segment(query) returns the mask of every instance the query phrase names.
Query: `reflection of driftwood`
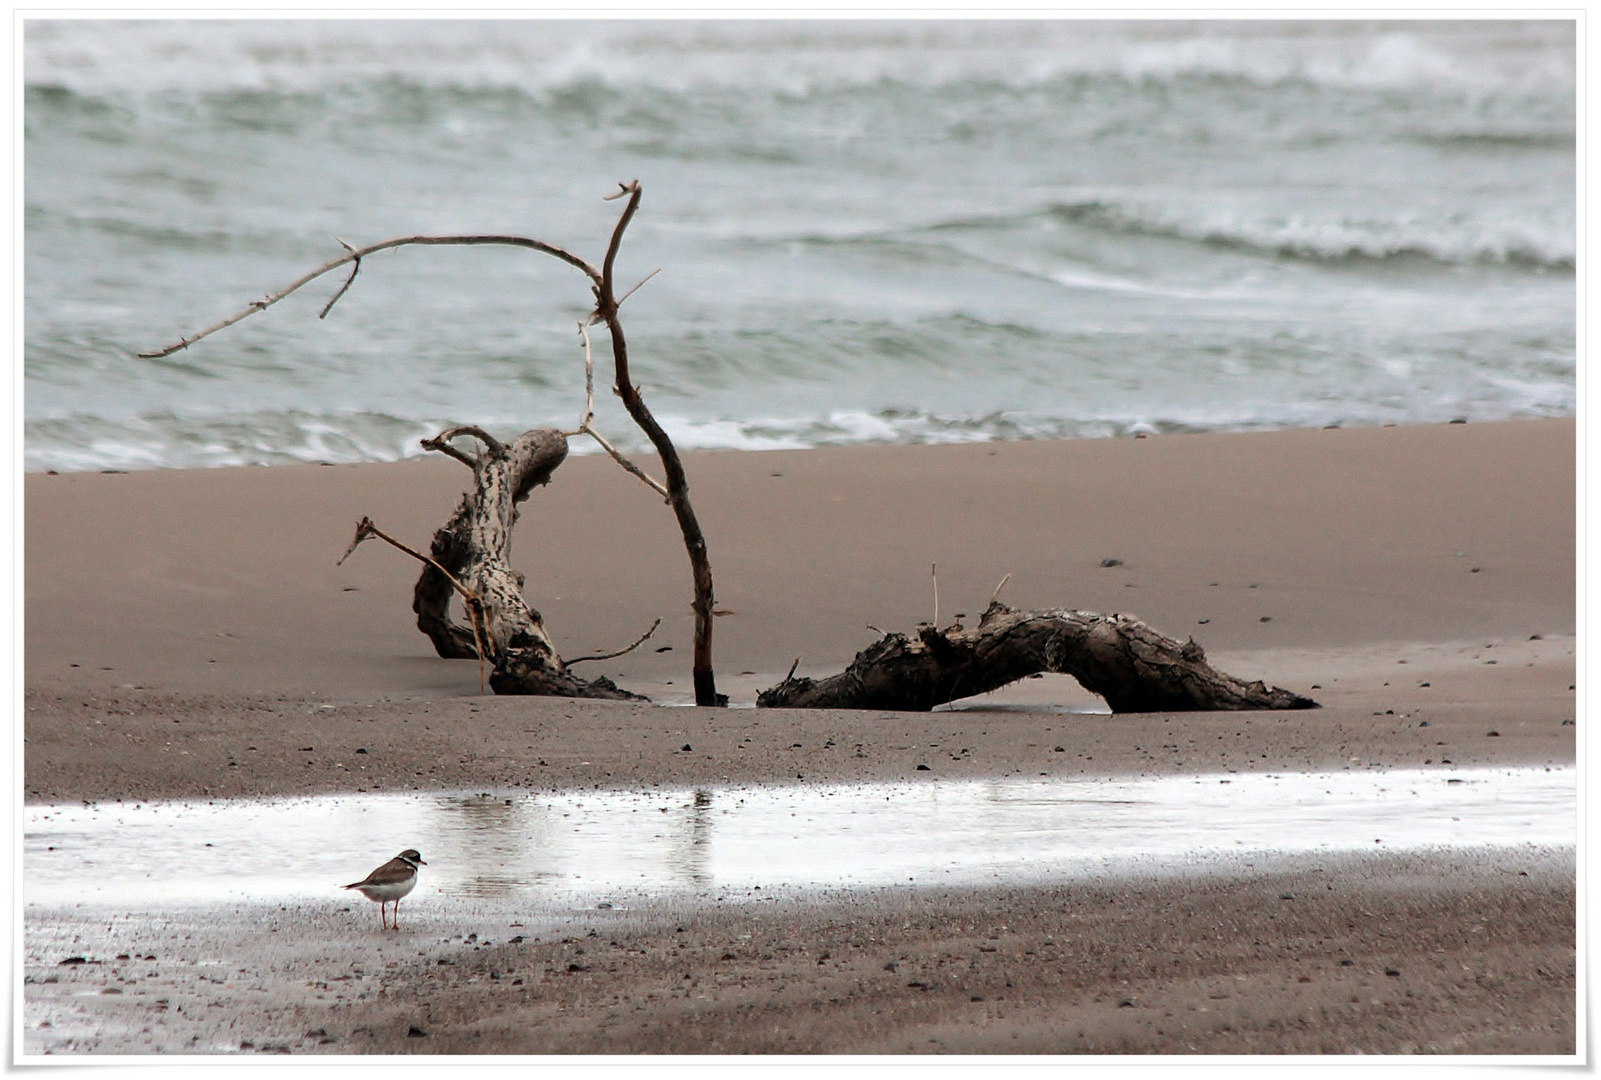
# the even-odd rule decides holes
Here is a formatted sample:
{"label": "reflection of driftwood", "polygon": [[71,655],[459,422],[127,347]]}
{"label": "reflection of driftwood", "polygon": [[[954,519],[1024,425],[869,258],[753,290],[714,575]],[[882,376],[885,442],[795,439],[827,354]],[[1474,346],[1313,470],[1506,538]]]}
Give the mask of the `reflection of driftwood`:
{"label": "reflection of driftwood", "polygon": [[1133,617],[1073,611],[1016,611],[993,599],[976,628],[922,626],[916,638],[890,633],[860,652],[844,672],[823,680],[790,677],[759,695],[757,704],[768,707],[892,709],[924,711],[953,700],[987,692],[1039,672],[1071,674],[1088,690],[1103,697],[1115,713],[1166,711],[1291,709],[1318,707],[1313,700],[1261,682],[1247,683],[1211,668],[1199,644],[1167,638]]}

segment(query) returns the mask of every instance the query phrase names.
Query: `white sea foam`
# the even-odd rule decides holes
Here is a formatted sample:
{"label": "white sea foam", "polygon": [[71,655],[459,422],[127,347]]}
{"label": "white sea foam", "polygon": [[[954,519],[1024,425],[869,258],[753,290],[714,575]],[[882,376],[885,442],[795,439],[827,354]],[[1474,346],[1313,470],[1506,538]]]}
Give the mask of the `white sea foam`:
{"label": "white sea foam", "polygon": [[[618,179],[641,177],[648,191],[617,262],[627,285],[663,268],[624,308],[635,380],[677,441],[689,448],[765,449],[861,442],[931,442],[1573,414],[1576,397],[1576,137],[1571,22],[717,22],[40,20],[25,26],[25,467],[32,470],[388,460],[420,454],[419,437],[467,421],[501,432],[574,424],[583,392],[573,327],[590,300],[581,275],[527,250],[426,248],[369,259],[335,312],[318,320],[338,275],[163,362],[135,358],[279,287],[353,243],[428,232],[527,232],[600,260],[617,204],[599,201]],[[625,446],[645,446],[602,388],[600,423]],[[597,330],[598,377],[607,383],[607,343]]]}
{"label": "white sea foam", "polygon": [[1407,89],[1422,86],[1481,90],[1574,87],[1575,69],[1571,23],[1487,22],[1454,24],[1107,22],[1090,20],[894,22],[827,21],[581,22],[470,20],[160,20],[120,22],[29,20],[24,42],[27,79],[91,93],[114,91],[317,91],[390,77],[435,87],[516,88],[531,92],[583,85],[644,85],[680,92],[711,86],[769,89],[796,96],[894,82],[930,88],[984,79],[1023,88],[1079,77],[1112,76],[1134,82],[1223,77],[1267,85],[1293,80],[1344,88]]}

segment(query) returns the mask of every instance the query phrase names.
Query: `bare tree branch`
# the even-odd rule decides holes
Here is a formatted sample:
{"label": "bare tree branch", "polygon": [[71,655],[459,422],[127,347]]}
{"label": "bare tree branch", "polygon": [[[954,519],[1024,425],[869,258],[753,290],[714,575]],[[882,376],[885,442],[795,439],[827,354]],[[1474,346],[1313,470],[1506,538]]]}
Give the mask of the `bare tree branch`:
{"label": "bare tree branch", "polygon": [[[598,289],[602,281],[602,275],[582,259],[559,247],[531,238],[506,235],[457,235],[453,236],[413,236],[391,239],[356,250],[311,271],[279,291],[248,305],[241,311],[173,344],[158,350],[139,353],[139,358],[156,359],[170,355],[277,303],[312,281],[348,263],[357,262],[367,256],[380,251],[412,245],[429,246],[460,246],[501,245],[521,247],[547,253],[583,271]],[[324,313],[333,305],[331,300]]]}
{"label": "bare tree branch", "polygon": [[628,197],[627,204],[615,227],[596,289],[596,313],[606,324],[611,336],[615,375],[614,391],[620,396],[626,409],[656,449],[664,467],[668,503],[675,512],[691,565],[694,587],[695,632],[692,668],[697,706],[726,705],[726,697],[717,693],[711,657],[715,602],[706,542],[688,496],[688,481],[675,446],[645,404],[630,376],[626,341],[617,314],[617,303],[613,289],[615,259],[624,233],[638,207],[643,192],[638,180],[623,184],[610,198]]}

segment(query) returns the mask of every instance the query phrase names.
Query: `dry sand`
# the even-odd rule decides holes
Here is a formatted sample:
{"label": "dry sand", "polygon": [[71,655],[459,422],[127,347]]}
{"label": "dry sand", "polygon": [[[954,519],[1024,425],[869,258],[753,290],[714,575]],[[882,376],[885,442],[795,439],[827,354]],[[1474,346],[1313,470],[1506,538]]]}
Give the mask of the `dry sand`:
{"label": "dry sand", "polygon": [[[476,663],[439,660],[410,621],[414,563],[374,544],[335,568],[360,515],[419,545],[454,507],[466,474],[453,462],[26,477],[26,799],[43,802],[336,792],[889,780],[1568,763],[1575,761],[1574,423],[1531,422],[1078,441],[690,455],[686,462],[724,608],[715,643],[721,688],[747,703],[800,656],[802,675],[836,671],[881,628],[905,630],[933,613],[929,565],[938,562],[942,616],[980,610],[1002,575],[1012,605],[1132,612],[1172,635],[1193,634],[1222,669],[1311,694],[1324,709],[1285,714],[1093,715],[1094,701],[1065,679],[1031,680],[953,713],[907,714],[695,709],[479,696]],[[76,980],[153,978],[114,961],[131,934],[167,935],[180,919],[29,923],[26,940],[25,1049],[55,1053],[288,1049],[345,1052],[1401,1052],[1573,1054],[1576,1044],[1572,855],[1533,862],[1462,856],[1277,868],[1219,880],[862,894],[714,912],[663,910],[596,925],[585,963],[560,938],[487,948],[435,911],[425,939],[380,935],[356,914],[290,913],[309,953],[362,969],[367,988],[336,1002],[310,967],[276,966],[261,934],[224,911],[183,925],[161,1008],[132,993],[71,997]],[[666,703],[688,697],[689,574],[668,510],[608,460],[572,458],[528,504],[515,541],[529,596],[567,656],[621,646],[660,615],[664,627],[644,650],[589,668]],[[219,959],[269,990],[251,1009],[177,1013],[178,996],[211,991],[192,973]],[[106,963],[57,967],[74,948]]]}

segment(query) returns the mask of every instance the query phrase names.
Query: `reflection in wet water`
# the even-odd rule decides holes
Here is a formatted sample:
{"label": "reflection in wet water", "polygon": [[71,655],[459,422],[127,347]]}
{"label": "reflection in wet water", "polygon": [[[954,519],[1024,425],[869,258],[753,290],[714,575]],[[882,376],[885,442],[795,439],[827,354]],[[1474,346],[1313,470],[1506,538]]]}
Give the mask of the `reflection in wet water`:
{"label": "reflection in wet water", "polygon": [[625,905],[631,897],[677,891],[744,895],[772,889],[1037,880],[1131,870],[1192,869],[1248,852],[1344,852],[1482,846],[1572,847],[1576,837],[1576,778],[1573,769],[1530,768],[1321,774],[1249,774],[1104,780],[1002,780],[826,787],[738,788],[629,793],[354,795],[307,799],[26,808],[24,895],[29,905],[89,904],[135,909],[191,903],[344,896],[336,889],[405,847],[419,847],[428,863],[416,894]]}

